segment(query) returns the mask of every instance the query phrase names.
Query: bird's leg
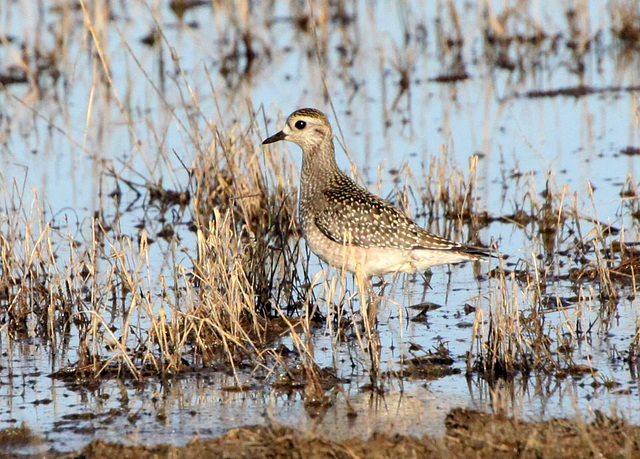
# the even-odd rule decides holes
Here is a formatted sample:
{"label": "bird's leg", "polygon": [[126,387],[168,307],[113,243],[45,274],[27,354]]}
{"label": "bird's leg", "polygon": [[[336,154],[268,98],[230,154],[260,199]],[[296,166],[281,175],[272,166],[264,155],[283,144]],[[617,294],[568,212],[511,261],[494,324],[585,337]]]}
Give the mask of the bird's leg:
{"label": "bird's leg", "polygon": [[372,277],[367,277],[365,280],[365,298],[367,314],[368,330],[369,335],[370,331],[374,329],[377,323],[378,299],[374,291],[373,286]]}
{"label": "bird's leg", "polygon": [[379,298],[375,293],[371,276],[364,276],[359,273],[356,276],[356,280],[360,294],[360,308],[367,337],[370,338],[377,325],[377,315],[379,302]]}
{"label": "bird's leg", "polygon": [[370,368],[369,372],[371,387],[376,390],[381,388],[381,381],[378,380],[380,373],[380,357],[381,349],[380,340],[377,332],[374,331],[373,335],[369,338],[367,342],[368,346],[368,350],[370,357]]}
{"label": "bird's leg", "polygon": [[376,329],[379,300],[374,291],[373,286],[372,277],[368,276],[365,280],[365,299],[363,303],[363,309],[367,311],[364,320],[364,324],[366,332],[368,352],[370,356],[370,370],[369,370],[371,385],[374,389],[379,387],[378,378],[380,371],[380,353],[381,349],[379,336]]}
{"label": "bird's leg", "polygon": [[430,268],[423,272],[419,271],[418,272],[419,274],[423,279],[425,286],[425,291],[431,289],[431,283],[430,285],[431,279],[433,274],[431,269]]}

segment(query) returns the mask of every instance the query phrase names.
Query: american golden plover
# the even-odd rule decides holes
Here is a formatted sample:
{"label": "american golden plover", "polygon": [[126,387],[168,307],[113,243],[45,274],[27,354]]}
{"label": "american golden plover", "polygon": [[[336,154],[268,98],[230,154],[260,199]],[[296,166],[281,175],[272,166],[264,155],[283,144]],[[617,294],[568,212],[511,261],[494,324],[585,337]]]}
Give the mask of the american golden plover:
{"label": "american golden plover", "polygon": [[293,142],[302,148],[303,153],[300,188],[299,217],[305,239],[313,253],[330,265],[353,272],[359,272],[368,279],[375,275],[419,270],[423,271],[435,265],[484,260],[491,256],[482,249],[464,245],[435,235],[420,227],[406,215],[386,201],[365,190],[339,169],[336,162],[331,125],[324,114],[316,109],[304,108],[292,113],[281,131],[263,141],[266,145],[283,139]]}

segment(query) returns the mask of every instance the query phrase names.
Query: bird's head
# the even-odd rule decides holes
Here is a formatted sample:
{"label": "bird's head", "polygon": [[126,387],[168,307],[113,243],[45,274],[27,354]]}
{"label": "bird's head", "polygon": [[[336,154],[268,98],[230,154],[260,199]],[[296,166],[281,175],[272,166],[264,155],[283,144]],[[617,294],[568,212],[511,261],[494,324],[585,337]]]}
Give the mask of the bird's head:
{"label": "bird's head", "polygon": [[288,118],[285,127],[279,132],[263,141],[263,144],[267,144],[282,140],[290,141],[297,144],[304,150],[318,145],[327,139],[332,139],[332,133],[331,127],[325,115],[321,112],[315,109],[309,108],[305,108],[294,111]]}

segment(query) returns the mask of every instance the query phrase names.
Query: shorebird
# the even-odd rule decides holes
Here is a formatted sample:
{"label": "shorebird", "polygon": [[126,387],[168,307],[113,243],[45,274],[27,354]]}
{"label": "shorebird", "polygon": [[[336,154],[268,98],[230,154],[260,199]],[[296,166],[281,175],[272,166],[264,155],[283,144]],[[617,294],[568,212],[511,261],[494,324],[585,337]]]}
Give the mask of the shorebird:
{"label": "shorebird", "polygon": [[423,271],[435,265],[487,260],[490,256],[485,250],[456,242],[433,234],[422,228],[406,215],[391,204],[358,185],[337,166],[331,126],[325,114],[313,108],[304,108],[295,111],[289,116],[283,129],[262,142],[268,144],[282,140],[290,141],[301,147],[303,153],[300,184],[300,195],[298,215],[304,236],[312,252],[329,265],[355,273],[360,273],[370,282],[372,276],[402,272]]}

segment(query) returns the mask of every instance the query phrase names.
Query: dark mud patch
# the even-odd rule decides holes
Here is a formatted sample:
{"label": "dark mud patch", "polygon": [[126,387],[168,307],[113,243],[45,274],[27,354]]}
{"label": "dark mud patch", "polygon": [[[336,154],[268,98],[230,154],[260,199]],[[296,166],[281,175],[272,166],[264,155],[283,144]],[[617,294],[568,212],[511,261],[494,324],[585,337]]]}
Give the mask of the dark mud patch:
{"label": "dark mud patch", "polygon": [[[448,349],[443,342],[434,347],[434,351],[429,351],[422,355],[404,358],[402,363],[404,367],[399,374],[401,378],[422,379],[431,381],[455,374],[460,374],[462,370],[453,367],[454,361]],[[419,346],[412,345],[410,351],[422,350]],[[392,375],[389,371],[388,375]]]}
{"label": "dark mud patch", "polygon": [[519,96],[532,99],[539,98],[570,97],[578,98],[590,95],[608,93],[608,94],[628,92],[635,92],[640,91],[640,86],[636,85],[630,86],[611,86],[599,88],[585,85],[576,86],[561,88],[550,90],[531,90]]}
{"label": "dark mud patch", "polygon": [[428,381],[438,379],[455,374],[460,374],[461,370],[458,368],[453,368],[453,360],[449,358],[445,358],[435,355],[430,355],[423,357],[418,357],[405,361],[406,368],[401,372],[401,376],[416,379],[423,379]]}
{"label": "dark mud patch", "polygon": [[435,77],[429,79],[430,82],[441,83],[455,83],[466,80],[470,78],[470,74],[465,71],[460,71],[462,72],[448,73],[439,75]]}
{"label": "dark mud patch", "polygon": [[[454,458],[567,457],[637,457],[640,452],[640,427],[629,425],[622,420],[610,418],[596,411],[594,421],[588,423],[579,419],[554,419],[543,422],[527,422],[504,416],[463,409],[455,409],[450,412],[445,421],[446,433],[441,439],[428,436],[420,438],[410,436],[378,433],[367,440],[355,439],[335,441],[286,427],[253,426],[234,429],[215,439],[195,439],[185,446],[159,445],[151,447],[126,445],[94,441],[78,452],[61,454],[51,450],[36,457],[95,458],[109,457],[130,458],[159,458],[163,457],[256,458],[352,458],[356,457],[381,458],[414,457]],[[6,451],[0,457],[9,457]]]}
{"label": "dark mud patch", "polygon": [[640,148],[632,146],[629,146],[620,150],[621,153],[628,156],[633,156],[640,155]]}
{"label": "dark mud patch", "polygon": [[459,409],[452,411],[445,421],[447,436],[442,440],[453,457],[473,457],[480,458],[503,457],[636,457],[640,452],[640,427],[627,425],[623,420],[609,418],[598,412],[594,421],[589,423],[580,420],[556,419],[544,422],[526,422],[503,416]]}

